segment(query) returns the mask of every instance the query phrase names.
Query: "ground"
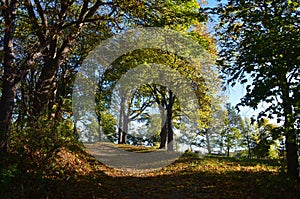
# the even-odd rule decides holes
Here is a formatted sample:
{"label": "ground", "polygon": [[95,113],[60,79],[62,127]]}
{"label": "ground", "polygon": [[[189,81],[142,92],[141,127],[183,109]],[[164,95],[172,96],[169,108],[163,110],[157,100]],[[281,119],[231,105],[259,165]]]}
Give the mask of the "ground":
{"label": "ground", "polygon": [[[286,177],[281,172],[278,160],[259,160],[239,159],[214,156],[200,157],[196,154],[190,152],[183,155],[173,163],[161,169],[150,172],[129,173],[125,171],[112,169],[101,163],[92,156],[86,150],[79,153],[75,153],[66,149],[62,149],[59,154],[56,164],[57,170],[51,174],[47,173],[43,174],[32,171],[28,171],[24,173],[17,179],[12,177],[6,179],[5,183],[6,187],[2,186],[0,198],[133,198],[244,198],[299,198],[300,188],[300,183]],[[121,148],[129,151],[140,152],[149,152],[148,148],[140,147],[131,147],[121,144]]]}

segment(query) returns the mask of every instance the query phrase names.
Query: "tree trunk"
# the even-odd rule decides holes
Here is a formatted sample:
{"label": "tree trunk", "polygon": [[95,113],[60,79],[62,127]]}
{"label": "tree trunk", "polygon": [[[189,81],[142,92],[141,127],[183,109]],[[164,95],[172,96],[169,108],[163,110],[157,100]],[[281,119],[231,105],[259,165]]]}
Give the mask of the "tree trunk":
{"label": "tree trunk", "polygon": [[299,178],[299,166],[297,150],[296,137],[296,131],[294,128],[290,117],[292,113],[292,107],[285,101],[287,100],[283,100],[283,103],[285,107],[285,121],[284,125],[285,129],[285,135],[286,139],[285,142],[287,154],[287,171],[288,175],[293,177],[295,178]]}
{"label": "tree trunk", "polygon": [[161,130],[160,135],[160,145],[159,149],[165,149],[166,145],[167,137],[167,124],[164,124],[164,125]]}
{"label": "tree trunk", "polygon": [[170,124],[166,125],[168,126],[168,141],[167,150],[170,151],[174,151],[174,145],[173,132],[172,125]]}
{"label": "tree trunk", "polygon": [[227,157],[231,156],[230,155],[230,146],[228,140],[227,142]]}
{"label": "tree trunk", "polygon": [[167,111],[167,122],[166,120],[167,128],[168,142],[167,146],[167,150],[169,151],[173,151],[174,150],[173,146],[174,148],[173,132],[172,123],[172,106],[168,106]]}
{"label": "tree trunk", "polygon": [[167,125],[168,141],[168,145],[167,147],[168,151],[174,151],[174,146],[173,131],[172,118],[173,110],[173,106],[175,98],[172,91],[169,91],[169,101],[167,107],[167,122],[166,120]]}
{"label": "tree trunk", "polygon": [[102,132],[101,119],[99,115],[98,118],[98,141],[101,142],[102,140]]}
{"label": "tree trunk", "polygon": [[54,79],[59,67],[58,61],[56,60],[50,59],[48,58],[44,58],[45,64],[45,65],[42,70],[41,74],[38,80],[37,84],[33,98],[33,106],[32,115],[36,117],[37,118],[44,113],[49,107],[49,102],[51,99],[51,95],[54,88]]}
{"label": "tree trunk", "polygon": [[123,118],[123,129],[122,140],[122,144],[126,144],[127,140],[128,127],[129,123],[129,115],[127,114],[125,114]]}
{"label": "tree trunk", "polygon": [[291,99],[289,96],[289,89],[287,80],[285,76],[281,76],[281,79],[283,83],[282,86],[282,101],[284,108],[284,120],[285,118],[284,125],[284,131],[286,140],[285,142],[287,154],[287,174],[292,177],[297,178],[299,178],[299,166],[297,150],[296,135],[296,129],[294,128],[294,124],[292,116],[293,114],[293,108],[291,104]]}
{"label": "tree trunk", "polygon": [[[299,166],[297,151],[297,146],[295,142],[293,141],[287,141],[290,139],[286,139],[286,143],[287,157],[288,171],[288,175],[297,178],[299,178]],[[294,136],[294,141],[296,138],[296,136]]]}
{"label": "tree trunk", "polygon": [[125,105],[125,98],[121,95],[120,94],[121,99],[120,100],[120,105],[119,120],[118,127],[119,125],[118,132],[118,144],[122,144],[123,142],[123,121]]}
{"label": "tree trunk", "polygon": [[210,142],[209,131],[211,130],[207,130],[206,134],[205,134],[207,145],[208,154],[211,154],[211,147]]}
{"label": "tree trunk", "polygon": [[160,140],[160,145],[159,149],[165,149],[166,145],[167,135],[167,127],[165,112],[164,108],[161,106],[159,106],[161,119],[161,125]]}
{"label": "tree trunk", "polygon": [[227,155],[229,158],[230,154],[230,149],[228,145],[227,147]]}
{"label": "tree trunk", "polygon": [[8,147],[9,129],[11,123],[11,119],[13,111],[14,101],[16,95],[17,85],[21,80],[22,76],[19,71],[18,71],[14,61],[14,46],[13,42],[15,29],[15,22],[17,2],[16,0],[7,1],[7,5],[3,5],[2,13],[3,11],[4,23],[5,27],[4,32],[4,36],[3,47],[4,57],[3,55],[4,60],[3,64],[4,72],[2,80],[3,84],[3,87],[0,104],[0,151],[1,155],[7,152]]}
{"label": "tree trunk", "polygon": [[[2,153],[6,153],[8,148],[9,128],[11,123],[11,119],[13,111],[14,101],[16,93],[17,86],[18,85],[14,83],[10,83],[9,79],[4,77],[3,80],[3,87],[0,105],[0,152]],[[7,72],[6,75],[8,75]]]}

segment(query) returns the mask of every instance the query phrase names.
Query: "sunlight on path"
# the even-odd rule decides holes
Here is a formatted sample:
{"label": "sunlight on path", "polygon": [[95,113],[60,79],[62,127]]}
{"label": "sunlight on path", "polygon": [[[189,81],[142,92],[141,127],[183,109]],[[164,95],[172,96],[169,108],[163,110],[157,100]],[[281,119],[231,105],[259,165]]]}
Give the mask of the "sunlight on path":
{"label": "sunlight on path", "polygon": [[181,154],[177,152],[170,152],[162,150],[158,150],[154,152],[143,153],[131,152],[125,151],[115,146],[111,143],[105,142],[98,142],[90,144],[85,143],[84,145],[95,158],[104,164],[110,167],[131,173],[142,173],[160,169],[163,167],[168,165],[175,161]]}

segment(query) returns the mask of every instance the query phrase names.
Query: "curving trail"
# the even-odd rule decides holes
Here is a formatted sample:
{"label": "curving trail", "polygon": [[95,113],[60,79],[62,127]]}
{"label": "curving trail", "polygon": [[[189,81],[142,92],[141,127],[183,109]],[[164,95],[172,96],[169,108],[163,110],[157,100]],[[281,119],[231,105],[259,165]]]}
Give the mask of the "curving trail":
{"label": "curving trail", "polygon": [[98,160],[104,164],[110,167],[121,170],[126,172],[135,173],[141,173],[161,169],[161,168],[170,164],[180,157],[181,153],[174,152],[170,152],[163,150],[159,150],[152,152],[145,153],[131,152],[126,151],[121,149],[117,147],[112,143],[104,142],[98,142],[94,143],[84,143],[85,146],[91,154]]}

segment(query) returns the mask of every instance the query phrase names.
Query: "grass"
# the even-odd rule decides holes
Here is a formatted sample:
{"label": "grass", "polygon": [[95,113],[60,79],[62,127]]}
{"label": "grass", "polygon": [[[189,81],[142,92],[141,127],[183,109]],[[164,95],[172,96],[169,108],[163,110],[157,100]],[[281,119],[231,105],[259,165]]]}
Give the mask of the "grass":
{"label": "grass", "polygon": [[158,149],[154,147],[138,146],[134,146],[126,144],[116,144],[115,146],[119,148],[130,152],[134,152],[143,153],[152,152],[157,150]]}
{"label": "grass", "polygon": [[[7,174],[2,174],[0,193],[0,198],[156,198],[268,198],[299,198],[300,184],[294,180],[286,178],[280,171],[280,165],[275,161],[266,161],[209,156],[200,158],[196,154],[190,153],[183,154],[180,158],[170,165],[160,170],[147,173],[137,173],[133,174],[124,172],[107,167],[96,160],[84,151],[69,151],[66,149],[62,149],[57,158],[51,172],[36,172],[33,170],[29,170],[24,173],[15,172]],[[118,146],[129,151],[142,152],[148,152],[155,149],[144,147],[135,147],[124,145]]]}

